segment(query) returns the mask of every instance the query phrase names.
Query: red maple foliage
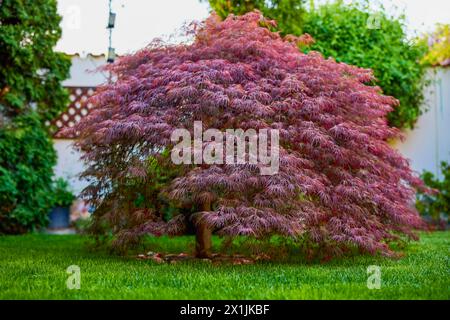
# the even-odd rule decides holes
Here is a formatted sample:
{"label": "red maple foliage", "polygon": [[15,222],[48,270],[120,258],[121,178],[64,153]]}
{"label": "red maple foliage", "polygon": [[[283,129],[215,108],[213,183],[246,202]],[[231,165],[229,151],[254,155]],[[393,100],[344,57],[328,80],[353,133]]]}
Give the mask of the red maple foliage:
{"label": "red maple foliage", "polygon": [[[315,243],[324,244],[338,252],[343,248],[355,245],[364,252],[392,254],[387,243],[403,235],[415,238],[414,229],[421,226],[421,221],[413,205],[415,189],[422,187],[422,182],[412,173],[407,160],[389,146],[387,140],[400,137],[400,131],[387,125],[386,115],[398,102],[395,98],[382,95],[379,88],[364,84],[373,79],[372,71],[325,59],[317,51],[305,55],[298,50],[298,41],[311,41],[309,36],[284,38],[265,27],[272,23],[255,11],[239,17],[233,15],[222,21],[214,14],[203,23],[193,27],[194,41],[188,44],[170,45],[155,42],[139,52],[123,57],[108,67],[118,80],[100,88],[91,100],[96,106],[93,112],[74,128],[81,135],[77,145],[84,155],[88,168],[84,174],[92,180],[85,193],[96,204],[95,223],[109,225],[119,239],[136,238],[144,234],[183,233],[186,224],[193,223],[197,229],[198,241],[211,231],[218,234],[263,237],[277,234],[295,238],[306,237]],[[185,128],[191,131],[195,120],[202,120],[204,128],[278,129],[280,133],[280,167],[278,175],[261,176],[256,165],[188,165],[176,169],[162,151],[172,149],[171,134],[175,128]],[[151,189],[156,180],[154,171],[149,170],[148,159],[155,159],[166,170],[177,171],[167,178],[164,185],[152,199],[157,202],[165,193],[180,211],[170,219],[164,218],[156,208],[140,208],[125,190],[132,185]],[[180,210],[189,206],[195,210]]]}

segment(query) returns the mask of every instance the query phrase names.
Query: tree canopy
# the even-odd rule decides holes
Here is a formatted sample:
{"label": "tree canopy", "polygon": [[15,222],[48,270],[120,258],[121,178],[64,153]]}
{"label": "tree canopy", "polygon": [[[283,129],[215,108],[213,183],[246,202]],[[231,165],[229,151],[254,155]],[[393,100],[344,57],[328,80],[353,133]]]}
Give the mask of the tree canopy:
{"label": "tree canopy", "polygon": [[66,90],[61,86],[61,81],[69,77],[70,59],[63,54],[52,50],[61,36],[61,29],[59,25],[61,18],[57,13],[56,0],[3,0],[0,4],[0,114],[4,117],[12,117],[32,111],[36,111],[43,122],[47,120],[53,120],[55,116],[59,114],[66,105],[68,97]]}
{"label": "tree canopy", "polygon": [[[413,206],[415,188],[423,184],[412,172],[407,161],[385,141],[400,135],[397,129],[389,127],[385,116],[399,103],[395,98],[383,95],[378,87],[365,85],[373,80],[372,71],[325,59],[316,51],[305,54],[298,50],[298,44],[310,40],[306,37],[287,36],[283,38],[266,27],[275,24],[256,11],[240,16],[230,16],[223,21],[215,13],[203,23],[194,27],[195,40],[192,44],[167,45],[157,42],[138,52],[121,58],[108,68],[118,80],[100,88],[91,99],[96,108],[73,129],[81,134],[77,147],[84,152],[84,160],[88,166],[84,174],[92,183],[84,192],[97,208],[94,214],[94,230],[112,232],[118,245],[146,234],[181,234],[192,224],[197,230],[197,242],[208,242],[208,232],[232,236],[241,235],[262,238],[277,234],[295,239],[304,238],[331,249],[334,255],[354,245],[365,252],[391,254],[388,243],[404,235],[414,237],[413,228],[421,226],[421,220]],[[260,175],[259,164],[205,164],[175,165],[166,157],[175,145],[170,136],[175,129],[184,128],[192,134],[194,121],[202,121],[204,129],[213,128],[223,131],[230,128],[279,130],[279,173],[272,175]],[[149,197],[160,206],[147,206],[145,200]]]}

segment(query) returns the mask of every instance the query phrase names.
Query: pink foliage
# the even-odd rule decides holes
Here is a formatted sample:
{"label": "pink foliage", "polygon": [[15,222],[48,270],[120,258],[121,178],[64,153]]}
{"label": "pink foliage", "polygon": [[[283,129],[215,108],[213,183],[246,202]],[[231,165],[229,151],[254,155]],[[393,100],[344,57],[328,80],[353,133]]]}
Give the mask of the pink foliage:
{"label": "pink foliage", "polygon": [[[382,95],[379,88],[364,84],[373,79],[372,71],[325,59],[318,53],[303,54],[298,50],[297,42],[310,37],[284,39],[260,25],[266,20],[257,11],[240,17],[232,16],[222,21],[214,14],[203,23],[194,27],[195,40],[191,44],[171,45],[155,43],[134,54],[123,57],[108,68],[118,77],[116,82],[103,86],[91,99],[97,108],[73,129],[80,133],[79,148],[85,152],[85,159],[89,166],[85,174],[94,180],[86,193],[100,204],[119,181],[131,176],[145,176],[145,170],[141,170],[145,159],[159,150],[173,147],[169,137],[175,128],[193,129],[193,121],[202,120],[204,128],[278,129],[280,133],[280,171],[274,176],[260,176],[257,165],[201,165],[187,167],[180,176],[172,181],[169,189],[172,200],[198,203],[212,201],[212,211],[197,213],[191,217],[196,223],[202,221],[220,234],[261,237],[274,234],[298,237],[306,235],[315,242],[333,244],[337,247],[352,244],[367,252],[392,254],[386,243],[404,234],[414,237],[413,229],[421,226],[421,221],[412,204],[416,188],[422,187],[421,182],[412,172],[407,160],[385,142],[400,135],[400,131],[387,125],[386,115],[398,102],[395,98]],[[167,224],[155,218],[142,223],[140,231],[158,234],[182,231],[186,218],[178,216]],[[114,205],[109,205],[108,210],[115,211]]]}

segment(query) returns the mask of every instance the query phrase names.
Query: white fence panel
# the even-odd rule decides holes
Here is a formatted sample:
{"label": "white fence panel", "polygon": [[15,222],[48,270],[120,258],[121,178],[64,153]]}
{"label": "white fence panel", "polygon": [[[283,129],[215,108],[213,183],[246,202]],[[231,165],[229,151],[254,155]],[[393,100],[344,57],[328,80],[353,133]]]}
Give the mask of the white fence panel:
{"label": "white fence panel", "polygon": [[412,168],[420,173],[424,170],[428,170],[441,177],[439,167],[441,161],[445,161],[450,162],[450,68],[438,68],[430,71],[431,83],[425,93],[426,101],[425,103],[428,109],[419,119],[414,129],[405,131],[406,140],[402,142],[396,142],[394,145],[403,155],[410,159]]}

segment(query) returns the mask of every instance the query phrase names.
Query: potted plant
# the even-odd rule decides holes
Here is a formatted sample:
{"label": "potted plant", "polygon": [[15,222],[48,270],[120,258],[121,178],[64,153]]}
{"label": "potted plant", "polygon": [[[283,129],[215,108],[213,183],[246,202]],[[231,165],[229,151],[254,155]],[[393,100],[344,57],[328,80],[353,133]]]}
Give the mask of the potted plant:
{"label": "potted plant", "polygon": [[427,186],[435,190],[435,192],[430,194],[422,192],[418,192],[417,197],[416,206],[418,210],[422,215],[425,221],[434,228],[443,229],[449,228],[449,221],[448,216],[450,212],[450,164],[446,162],[441,162],[441,174],[442,178],[440,178],[431,172],[427,171],[424,171],[421,177]]}
{"label": "potted plant", "polygon": [[78,198],[73,204],[71,208],[70,217],[70,221],[71,225],[77,233],[85,233],[89,227],[91,222],[91,213],[93,209],[91,206],[84,201]]}
{"label": "potted plant", "polygon": [[50,222],[48,226],[49,229],[53,229],[68,228],[70,224],[70,208],[75,198],[73,194],[69,189],[69,185],[67,181],[63,178],[59,178],[54,181],[53,186],[53,207],[49,214],[49,218]]}

